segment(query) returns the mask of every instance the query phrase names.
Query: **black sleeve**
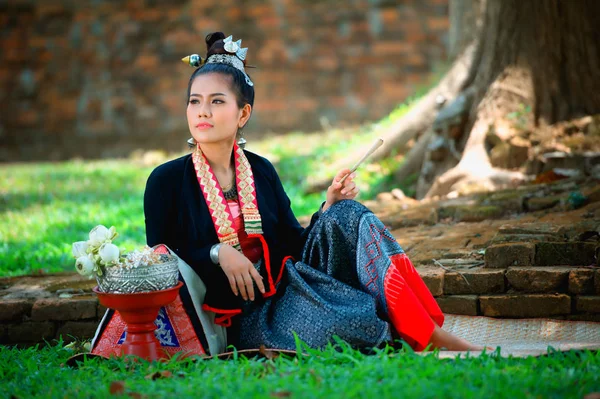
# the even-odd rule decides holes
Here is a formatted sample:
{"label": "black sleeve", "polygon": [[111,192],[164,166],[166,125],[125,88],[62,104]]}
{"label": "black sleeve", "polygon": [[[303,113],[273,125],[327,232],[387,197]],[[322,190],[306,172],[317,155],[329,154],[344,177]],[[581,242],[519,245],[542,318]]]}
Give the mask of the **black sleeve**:
{"label": "black sleeve", "polygon": [[280,242],[286,243],[289,247],[287,248],[296,259],[299,259],[303,247],[310,231],[320,216],[321,211],[315,212],[312,217],[310,225],[305,229],[300,225],[291,208],[291,202],[285,191],[278,175],[274,167],[269,163],[272,175],[271,178],[277,201],[279,206],[278,221],[278,230],[281,234],[281,238]]}
{"label": "black sleeve", "polygon": [[164,244],[173,250],[175,250],[176,241],[174,236],[175,232],[176,218],[174,199],[175,192],[174,179],[166,174],[161,167],[157,167],[150,175],[147,181],[144,196],[144,209],[147,245],[151,247],[158,244]]}

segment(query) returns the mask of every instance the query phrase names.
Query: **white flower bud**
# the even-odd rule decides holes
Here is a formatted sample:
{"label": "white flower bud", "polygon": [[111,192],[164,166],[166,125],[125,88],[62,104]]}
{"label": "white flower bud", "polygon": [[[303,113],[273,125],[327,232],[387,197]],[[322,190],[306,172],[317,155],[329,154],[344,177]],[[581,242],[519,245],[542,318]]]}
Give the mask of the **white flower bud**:
{"label": "white flower bud", "polygon": [[116,233],[116,228],[113,226],[111,226],[109,230],[109,235],[108,233],[109,239],[110,241],[114,240],[118,235],[117,231]]}
{"label": "white flower bud", "polygon": [[86,241],[79,241],[72,244],[72,253],[75,258],[79,258],[83,256],[86,256],[86,251],[88,247],[88,242]]}
{"label": "white flower bud", "polygon": [[99,253],[100,257],[105,264],[112,263],[118,261],[119,257],[119,248],[115,245],[111,243],[104,243],[99,249]]}
{"label": "white flower bud", "polygon": [[106,227],[102,225],[98,225],[91,230],[89,234],[90,245],[95,246],[99,246],[107,240],[109,240],[111,235],[110,231]]}
{"label": "white flower bud", "polygon": [[75,267],[76,267],[77,272],[82,275],[90,276],[93,272],[95,265],[93,261],[90,256],[80,256],[82,257],[77,258]]}

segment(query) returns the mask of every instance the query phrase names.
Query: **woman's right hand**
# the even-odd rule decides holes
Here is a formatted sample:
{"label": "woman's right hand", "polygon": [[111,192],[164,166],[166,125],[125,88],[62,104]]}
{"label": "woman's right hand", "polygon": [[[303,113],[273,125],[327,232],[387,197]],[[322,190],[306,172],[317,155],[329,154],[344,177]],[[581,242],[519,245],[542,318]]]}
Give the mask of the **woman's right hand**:
{"label": "woman's right hand", "polygon": [[223,243],[219,250],[219,263],[229,281],[233,293],[237,296],[239,291],[245,301],[249,299],[253,301],[255,297],[254,293],[253,280],[255,281],[260,291],[264,294],[265,290],[262,277],[256,269],[251,261],[241,253],[229,245]]}

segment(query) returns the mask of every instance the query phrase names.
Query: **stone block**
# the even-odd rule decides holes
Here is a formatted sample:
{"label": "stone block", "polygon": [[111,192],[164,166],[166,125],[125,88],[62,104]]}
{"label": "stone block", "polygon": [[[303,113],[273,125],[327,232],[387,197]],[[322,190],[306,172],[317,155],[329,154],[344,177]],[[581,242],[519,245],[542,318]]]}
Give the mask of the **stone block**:
{"label": "stone block", "polygon": [[445,271],[442,269],[430,267],[418,267],[416,269],[433,296],[435,297],[439,296],[443,294],[443,290],[445,275]]}
{"label": "stone block", "polygon": [[506,294],[508,295],[486,296],[480,296],[479,300],[482,314],[489,317],[511,317],[515,318],[542,317],[548,317],[562,315],[568,315],[571,311],[571,297],[565,294],[538,294],[520,295]]}
{"label": "stone block", "polygon": [[506,268],[510,266],[528,266],[533,264],[535,257],[535,244],[529,243],[507,243],[505,244],[499,244],[488,247],[485,252],[485,267],[490,268]]}
{"label": "stone block", "polygon": [[24,299],[9,299],[7,300],[0,300],[0,321],[5,321],[22,320],[23,316],[27,316],[30,315],[33,304],[33,301]]}
{"label": "stone block", "polygon": [[526,206],[527,210],[533,212],[552,208],[560,204],[564,196],[544,196],[542,197],[534,197],[527,200]]}
{"label": "stone block", "polygon": [[455,221],[470,222],[476,222],[491,219],[495,219],[500,217],[504,214],[504,210],[502,207],[493,205],[476,205],[472,206],[468,205],[450,205],[439,208],[439,214],[440,220],[451,216]]}
{"label": "stone block", "polygon": [[540,266],[553,266],[570,265],[574,266],[589,265],[593,263],[595,254],[596,244],[589,242],[541,242],[536,243],[535,258],[535,265]]}
{"label": "stone block", "polygon": [[441,309],[443,313],[465,315],[475,316],[478,315],[478,297],[475,295],[452,295],[450,296],[445,296],[436,298],[436,300]]}
{"label": "stone block", "polygon": [[98,326],[98,323],[94,321],[93,322],[87,321],[67,321],[65,324],[58,328],[56,335],[58,339],[61,335],[64,342],[71,342],[77,339],[89,339],[93,338],[96,330]]}
{"label": "stone block", "polygon": [[523,193],[518,191],[510,190],[506,190],[489,194],[486,198],[483,199],[482,204],[489,204],[502,206],[505,211],[512,212],[519,212],[523,211]]}
{"label": "stone block", "polygon": [[100,320],[103,318],[108,308],[102,305],[98,302],[97,309],[97,319]]}
{"label": "stone block", "polygon": [[82,299],[72,298],[66,299],[54,298],[38,299],[34,304],[32,310],[32,320],[38,321],[47,320],[67,320],[96,319],[97,315],[97,299]]}
{"label": "stone block", "polygon": [[505,292],[505,282],[504,278],[505,270],[486,270],[482,270],[458,273],[459,272],[446,272],[444,280],[444,294],[449,295],[472,294],[492,294]]}
{"label": "stone block", "polygon": [[572,269],[569,274],[568,291],[573,294],[590,294],[594,293],[594,279],[595,271],[592,269],[588,269],[580,268],[578,269]]}
{"label": "stone block", "polygon": [[513,234],[523,236],[532,236],[536,237],[540,236],[544,237],[544,241],[547,241],[551,239],[558,239],[562,236],[559,233],[560,227],[549,223],[531,222],[517,224],[511,223],[502,225],[497,231],[501,234]]}
{"label": "stone block", "polygon": [[493,205],[479,205],[472,207],[460,207],[455,211],[454,217],[456,221],[471,222],[483,221],[484,220],[499,218],[503,215],[505,211],[502,207]]}
{"label": "stone block", "polygon": [[564,292],[567,290],[569,274],[572,269],[564,267],[512,267],[507,270],[506,275],[506,279],[511,287],[519,291],[535,293],[548,292]]}
{"label": "stone block", "polygon": [[29,321],[18,324],[12,324],[8,325],[8,342],[12,344],[23,343],[35,343],[54,338],[55,330],[56,328],[54,323],[49,321]]}
{"label": "stone block", "polygon": [[580,314],[574,314],[567,316],[566,320],[575,321],[585,321],[600,322],[600,313],[596,313],[592,314],[588,313],[582,313]]}
{"label": "stone block", "polygon": [[596,295],[600,295],[600,270],[595,270],[594,277],[594,292]]}
{"label": "stone block", "polygon": [[575,298],[575,308],[578,313],[600,313],[600,296],[579,296]]}

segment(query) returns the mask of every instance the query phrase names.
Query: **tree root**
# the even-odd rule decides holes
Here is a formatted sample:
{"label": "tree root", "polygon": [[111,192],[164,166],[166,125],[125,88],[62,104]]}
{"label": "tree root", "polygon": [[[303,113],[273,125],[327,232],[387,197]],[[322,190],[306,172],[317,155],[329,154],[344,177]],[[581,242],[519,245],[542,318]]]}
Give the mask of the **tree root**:
{"label": "tree root", "polygon": [[[369,161],[373,162],[384,158],[390,154],[393,150],[405,147],[407,143],[427,130],[433,122],[437,113],[439,96],[443,97],[448,101],[452,101],[464,88],[466,84],[472,81],[472,74],[476,72],[472,66],[478,46],[474,41],[457,59],[449,71],[436,87],[432,89],[412,107],[408,113],[402,117],[379,136],[384,139],[384,144],[370,157]],[[314,193],[326,189],[331,182],[332,176],[322,176],[313,180],[309,180],[305,190],[309,193]],[[361,149],[332,164],[332,169],[337,171],[351,166],[362,157],[364,149]]]}
{"label": "tree root", "polygon": [[458,194],[466,194],[478,191],[493,191],[504,188],[516,186],[521,183],[530,180],[528,176],[520,172],[490,167],[478,167],[474,169],[467,169],[459,164],[446,172],[437,179],[425,196],[425,198],[431,198],[435,196],[443,196],[455,192]]}
{"label": "tree root", "polygon": [[433,134],[433,130],[429,129],[421,136],[406,156],[402,165],[395,174],[395,180],[400,183],[414,173],[418,173],[421,169],[427,148]]}
{"label": "tree root", "polygon": [[485,136],[494,121],[474,113],[478,116],[469,132],[461,159],[458,164],[437,177],[423,198],[447,195],[452,192],[463,194],[478,191],[492,191],[507,187],[514,186],[528,179],[526,175],[520,172],[494,168],[491,164],[489,156],[485,148]]}

